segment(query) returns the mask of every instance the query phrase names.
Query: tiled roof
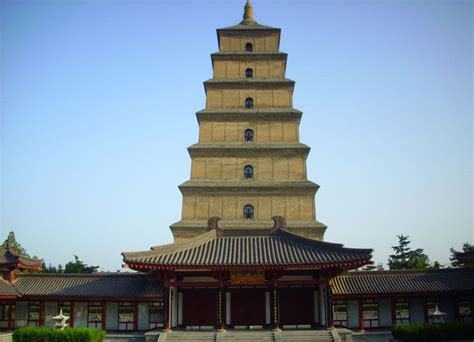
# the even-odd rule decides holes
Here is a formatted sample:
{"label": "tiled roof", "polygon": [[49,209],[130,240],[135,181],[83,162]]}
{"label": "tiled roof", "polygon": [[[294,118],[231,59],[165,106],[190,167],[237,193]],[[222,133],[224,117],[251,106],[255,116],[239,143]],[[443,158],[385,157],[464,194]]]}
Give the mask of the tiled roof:
{"label": "tiled roof", "polygon": [[0,299],[3,297],[17,296],[18,294],[14,287],[7,281],[1,278],[0,279]]}
{"label": "tiled roof", "polygon": [[246,267],[256,267],[277,268],[286,267],[290,268],[307,267],[315,268],[336,267],[350,267],[355,268],[357,264],[366,264],[371,258],[372,249],[354,249],[346,248],[342,245],[319,241],[299,236],[282,229],[222,229],[218,228],[186,241],[155,247],[151,251],[135,252],[123,252],[124,260],[131,268],[139,268],[149,266],[156,269],[165,269],[195,267],[201,267],[219,269]]}
{"label": "tiled roof", "polygon": [[144,298],[157,297],[162,296],[162,282],[159,280],[147,274],[107,273],[81,274],[63,274],[39,273],[37,274],[21,274],[13,284],[16,290],[23,296],[40,296],[63,297],[115,297],[132,298],[137,297]]}
{"label": "tiled roof", "polygon": [[17,254],[10,248],[6,248],[0,247],[0,266],[11,265],[20,268],[30,268],[41,269],[41,260],[32,258],[25,257]]}
{"label": "tiled roof", "polygon": [[403,270],[350,272],[334,278],[332,287],[333,295],[349,296],[393,294],[402,295],[406,295],[426,293],[474,291],[474,271],[461,269],[442,269],[438,270]]}

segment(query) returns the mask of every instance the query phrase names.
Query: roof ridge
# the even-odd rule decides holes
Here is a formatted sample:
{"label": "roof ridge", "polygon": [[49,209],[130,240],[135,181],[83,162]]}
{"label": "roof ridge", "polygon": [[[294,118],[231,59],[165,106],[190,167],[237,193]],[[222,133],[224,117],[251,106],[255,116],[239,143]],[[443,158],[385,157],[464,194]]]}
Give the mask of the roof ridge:
{"label": "roof ridge", "polygon": [[340,277],[347,276],[363,275],[367,275],[388,274],[386,275],[395,274],[415,274],[432,273],[455,272],[455,271],[462,272],[473,272],[474,274],[474,269],[460,268],[441,268],[439,269],[404,269],[386,270],[358,271],[350,271],[344,274],[340,275]]}
{"label": "roof ridge", "polygon": [[131,276],[140,277],[151,277],[149,274],[136,272],[109,272],[87,273],[51,273],[40,272],[36,273],[17,273],[17,279],[20,278],[88,278],[111,277],[133,277]]}
{"label": "roof ridge", "polygon": [[321,240],[317,240],[299,235],[289,231],[285,229],[279,229],[274,232],[275,235],[279,235],[282,234],[286,235],[290,238],[296,243],[316,245],[315,246],[321,249],[334,251],[339,252],[348,252],[359,253],[364,254],[373,252],[373,249],[363,248],[354,248],[344,247],[344,245],[340,243],[334,243]]}

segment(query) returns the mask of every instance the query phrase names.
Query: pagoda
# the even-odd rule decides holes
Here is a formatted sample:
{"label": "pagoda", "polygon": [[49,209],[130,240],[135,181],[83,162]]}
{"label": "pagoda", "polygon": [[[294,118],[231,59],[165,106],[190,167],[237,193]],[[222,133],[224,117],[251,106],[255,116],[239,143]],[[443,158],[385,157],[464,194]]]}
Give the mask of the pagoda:
{"label": "pagoda", "polygon": [[295,82],[285,77],[287,54],[279,51],[281,29],[258,24],[255,20],[252,5],[247,1],[243,20],[240,24],[217,30],[219,52],[211,54],[213,69],[213,78],[204,82],[206,94],[206,108],[196,113],[199,126],[199,142],[187,148],[192,160],[190,180],[178,186],[183,195],[182,220],[170,226],[176,241],[191,238],[207,231],[207,221],[209,217],[222,217],[221,227],[270,228],[273,223],[270,217],[277,216],[285,217],[288,231],[322,241],[326,226],[316,220],[315,194],[319,186],[307,179],[306,160],[310,150],[308,146],[299,142],[299,126],[302,112],[293,108],[292,99]]}
{"label": "pagoda", "polygon": [[126,266],[137,271],[150,272],[164,282],[165,328],[183,327],[196,329],[207,328],[238,328],[323,327],[332,326],[331,291],[332,278],[345,270],[357,268],[370,262],[372,250],[346,248],[342,245],[322,241],[326,226],[316,220],[315,195],[319,185],[307,180],[306,161],[310,148],[299,142],[299,126],[302,113],[292,107],[294,81],[285,78],[287,54],[279,51],[281,29],[258,24],[255,20],[252,6],[248,0],[245,6],[243,20],[237,25],[217,30],[219,52],[212,54],[213,78],[204,82],[206,94],[206,108],[196,113],[199,126],[199,142],[187,148],[192,160],[191,179],[178,187],[183,197],[182,219],[170,227],[175,238],[172,244],[152,247],[149,251],[122,253]]}

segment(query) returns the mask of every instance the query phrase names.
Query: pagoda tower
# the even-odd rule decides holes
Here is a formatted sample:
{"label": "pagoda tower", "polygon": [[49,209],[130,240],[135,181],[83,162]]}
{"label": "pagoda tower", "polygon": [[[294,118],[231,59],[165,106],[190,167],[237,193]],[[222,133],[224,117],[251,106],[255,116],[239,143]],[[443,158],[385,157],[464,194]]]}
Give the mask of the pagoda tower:
{"label": "pagoda tower", "polygon": [[194,237],[208,231],[208,218],[221,217],[220,228],[243,228],[256,229],[273,227],[272,217],[279,216],[286,218],[287,230],[302,236],[322,240],[326,226],[316,220],[315,194],[319,186],[307,179],[306,162],[310,148],[299,141],[299,128],[302,112],[293,108],[292,98],[295,82],[285,77],[287,54],[279,51],[281,29],[258,24],[255,20],[252,6],[249,0],[245,6],[243,20],[237,25],[217,30],[219,52],[211,54],[213,69],[213,78],[204,82],[206,97],[206,108],[196,113],[199,126],[199,142],[187,148],[192,159],[191,179],[178,187],[183,194],[182,220],[170,226],[176,242]]}
{"label": "pagoda tower", "polygon": [[172,328],[208,329],[213,327],[221,331],[227,328],[271,328],[276,332],[282,327],[330,327],[332,323],[331,293],[332,279],[342,272],[370,263],[372,249],[347,248],[340,244],[321,241],[326,227],[316,220],[314,197],[319,186],[307,180],[306,163],[309,147],[299,142],[299,126],[302,113],[292,107],[294,82],[285,78],[287,54],[279,52],[280,29],[256,24],[251,4],[247,2],[242,23],[238,25],[217,30],[219,52],[212,54],[213,78],[204,82],[206,93],[206,108],[196,113],[200,128],[199,142],[188,148],[192,160],[191,179],[178,187],[183,195],[182,220],[170,226],[176,240],[172,244],[153,246],[150,250],[122,253],[125,267],[142,272],[153,273],[163,283],[164,327],[167,333]]}

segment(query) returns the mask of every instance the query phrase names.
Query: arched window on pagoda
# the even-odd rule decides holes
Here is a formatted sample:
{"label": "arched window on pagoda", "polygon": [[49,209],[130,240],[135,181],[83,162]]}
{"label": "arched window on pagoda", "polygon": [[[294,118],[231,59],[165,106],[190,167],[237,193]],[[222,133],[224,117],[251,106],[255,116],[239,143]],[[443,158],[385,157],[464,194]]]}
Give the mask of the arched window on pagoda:
{"label": "arched window on pagoda", "polygon": [[249,68],[248,67],[245,71],[245,77],[248,78],[253,78],[253,69]]}
{"label": "arched window on pagoda", "polygon": [[244,179],[250,179],[254,178],[254,171],[252,166],[250,165],[246,165],[244,168]]}
{"label": "arched window on pagoda", "polygon": [[253,108],[253,99],[249,97],[250,98],[246,98],[245,101],[245,108],[249,109]]}
{"label": "arched window on pagoda", "polygon": [[249,129],[246,129],[244,133],[244,140],[247,142],[252,142],[254,138],[254,134],[253,130]]}
{"label": "arched window on pagoda", "polygon": [[253,44],[249,42],[247,43],[246,43],[245,47],[245,51],[250,52],[254,51],[253,50]]}
{"label": "arched window on pagoda", "polygon": [[246,219],[254,219],[254,207],[251,205],[245,205],[243,211],[243,218]]}

